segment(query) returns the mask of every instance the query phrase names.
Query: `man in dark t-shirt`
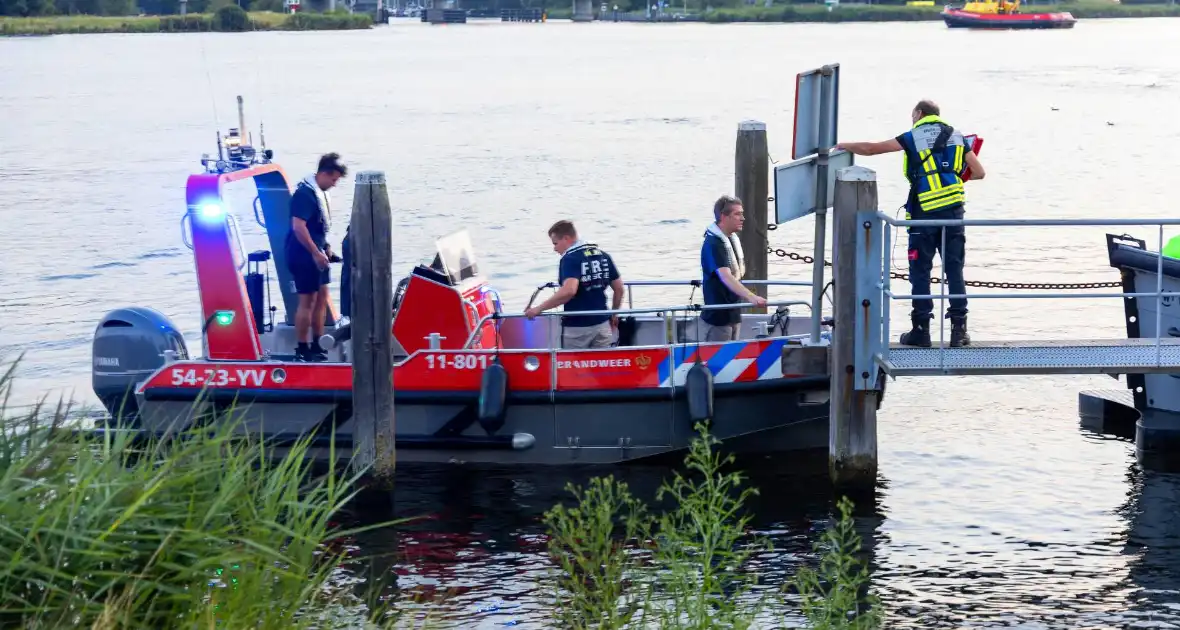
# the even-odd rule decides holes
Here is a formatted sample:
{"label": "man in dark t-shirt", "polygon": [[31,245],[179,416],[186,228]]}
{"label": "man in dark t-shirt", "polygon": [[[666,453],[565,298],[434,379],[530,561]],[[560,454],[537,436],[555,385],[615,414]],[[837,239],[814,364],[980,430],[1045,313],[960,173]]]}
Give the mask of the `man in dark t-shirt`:
{"label": "man in dark t-shirt", "polygon": [[[744,211],[741,200],[727,195],[716,200],[714,207],[715,222],[711,224],[706,231],[701,251],[702,289],[706,306],[747,303],[761,307],[766,305],[766,300],[745,288],[740,281],[744,273],[744,258],[737,235],[742,229],[744,222]],[[702,311],[701,318],[703,324],[700,339],[706,342],[738,340],[741,318],[740,307],[730,309],[709,309]]]}
{"label": "man in dark t-shirt", "polygon": [[327,242],[330,220],[330,207],[327,193],[348,171],[339,161],[340,156],[334,152],[321,156],[316,173],[300,182],[292,194],[290,203],[291,229],[285,242],[285,255],[299,301],[295,322],[297,341],[295,352],[296,361],[324,361],[328,357],[326,352],[317,341],[324,333],[329,295],[330,272],[329,265],[334,256]]}
{"label": "man in dark t-shirt", "polygon": [[[544,311],[563,304],[566,312],[607,310],[605,290],[609,286],[612,292],[612,310],[620,309],[624,291],[623,281],[611,257],[596,245],[579,241],[573,222],[562,220],[552,226],[548,233],[554,249],[561,257],[559,264],[559,289],[540,304],[525,311],[527,318],[532,319]],[[561,346],[565,349],[583,349],[611,347],[619,324],[617,316],[603,315],[562,316]]]}

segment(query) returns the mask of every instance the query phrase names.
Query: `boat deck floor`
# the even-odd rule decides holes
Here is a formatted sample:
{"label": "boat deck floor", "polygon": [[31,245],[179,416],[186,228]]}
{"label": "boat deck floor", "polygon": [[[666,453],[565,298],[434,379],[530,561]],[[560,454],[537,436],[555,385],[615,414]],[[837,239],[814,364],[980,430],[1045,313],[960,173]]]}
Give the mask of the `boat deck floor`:
{"label": "boat deck floor", "polygon": [[1160,339],[1142,339],[1068,340],[1021,340],[990,342],[973,342],[970,346],[957,348],[941,347],[922,348],[892,344],[883,365],[887,373],[895,376],[932,375],[1077,374],[1180,373],[1180,339]]}

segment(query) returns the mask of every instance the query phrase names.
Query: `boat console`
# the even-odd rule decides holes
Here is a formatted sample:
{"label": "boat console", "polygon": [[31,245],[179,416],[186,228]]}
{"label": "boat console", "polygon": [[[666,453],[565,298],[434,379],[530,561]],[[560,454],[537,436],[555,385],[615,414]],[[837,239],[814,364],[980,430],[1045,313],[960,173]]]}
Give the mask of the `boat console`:
{"label": "boat console", "polygon": [[480,273],[469,235],[465,229],[437,239],[435,261],[429,266],[419,264],[412,270],[404,290],[394,304],[393,336],[406,356],[422,349],[462,349],[472,338],[471,348],[490,349],[496,347],[496,328],[490,320],[481,325],[485,318],[502,311],[499,294],[489,287]]}

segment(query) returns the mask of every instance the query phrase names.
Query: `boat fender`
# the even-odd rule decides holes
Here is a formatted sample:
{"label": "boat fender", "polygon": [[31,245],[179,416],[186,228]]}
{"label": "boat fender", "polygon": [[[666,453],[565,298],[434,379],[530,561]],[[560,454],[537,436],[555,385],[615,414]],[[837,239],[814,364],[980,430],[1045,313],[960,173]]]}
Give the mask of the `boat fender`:
{"label": "boat fender", "polygon": [[686,375],[685,384],[689,415],[694,425],[699,422],[708,422],[713,416],[714,393],[713,388],[713,375],[706,365],[698,362],[691,367]]}
{"label": "boat fender", "polygon": [[318,340],[321,347],[326,350],[331,350],[351,338],[351,324],[347,324],[329,331],[328,331]]}
{"label": "boat fender", "polygon": [[506,413],[506,402],[508,375],[506,369],[497,359],[484,370],[481,381],[477,419],[488,435],[493,435],[503,426]]}

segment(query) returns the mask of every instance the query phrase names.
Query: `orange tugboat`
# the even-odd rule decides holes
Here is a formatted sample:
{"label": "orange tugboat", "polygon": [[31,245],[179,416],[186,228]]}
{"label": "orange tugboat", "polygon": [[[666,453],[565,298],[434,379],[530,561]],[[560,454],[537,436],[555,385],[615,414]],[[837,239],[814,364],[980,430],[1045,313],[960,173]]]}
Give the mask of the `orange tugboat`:
{"label": "orange tugboat", "polygon": [[996,1],[969,1],[960,8],[946,7],[941,15],[949,28],[993,29],[1047,29],[1072,28],[1077,20],[1068,12],[1042,13],[1019,13],[1020,0],[998,0]]}

